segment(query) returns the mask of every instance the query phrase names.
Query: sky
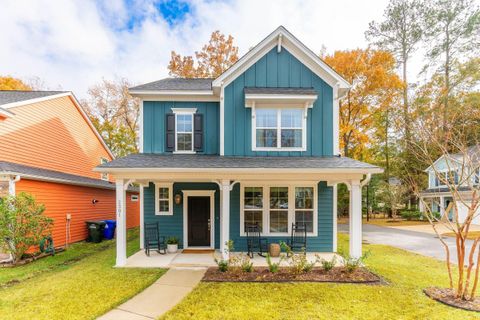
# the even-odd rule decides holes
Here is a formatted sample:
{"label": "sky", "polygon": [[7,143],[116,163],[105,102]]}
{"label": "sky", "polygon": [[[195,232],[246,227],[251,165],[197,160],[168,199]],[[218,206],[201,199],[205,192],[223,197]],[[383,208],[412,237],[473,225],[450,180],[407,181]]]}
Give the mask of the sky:
{"label": "sky", "polygon": [[127,78],[133,85],[157,80],[168,76],[167,67],[172,49],[183,55],[191,55],[208,41],[212,32],[216,30],[232,35],[242,55],[280,25],[284,26],[312,50],[319,53],[325,45],[328,54],[338,50],[367,47],[364,33],[370,21],[381,19],[388,0],[309,0],[291,1],[233,0],[226,1],[204,0],[172,1],[122,0],[94,1],[0,0],[0,75],[9,75],[28,80],[38,78],[45,89],[60,89],[72,91],[80,98],[86,97],[88,88],[104,79]]}

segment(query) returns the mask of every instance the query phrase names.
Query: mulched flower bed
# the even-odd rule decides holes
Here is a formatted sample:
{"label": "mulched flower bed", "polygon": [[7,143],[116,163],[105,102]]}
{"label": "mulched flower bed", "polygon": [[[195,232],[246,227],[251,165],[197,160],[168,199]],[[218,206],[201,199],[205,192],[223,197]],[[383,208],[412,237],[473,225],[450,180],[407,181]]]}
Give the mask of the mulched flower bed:
{"label": "mulched flower bed", "polygon": [[253,272],[249,273],[240,271],[236,272],[231,271],[225,272],[220,272],[217,267],[210,267],[205,274],[202,281],[209,282],[324,282],[349,283],[383,284],[383,280],[378,276],[365,268],[359,268],[351,273],[346,272],[345,268],[341,267],[336,267],[327,272],[320,268],[315,268],[310,272],[296,275],[289,272],[289,268],[281,267],[277,273],[270,273],[267,267],[255,267]]}
{"label": "mulched flower bed", "polygon": [[453,289],[445,288],[431,287],[424,289],[424,293],[429,297],[435,300],[450,306],[466,310],[480,312],[480,298],[476,297],[473,301],[467,301],[455,298],[455,292]]}

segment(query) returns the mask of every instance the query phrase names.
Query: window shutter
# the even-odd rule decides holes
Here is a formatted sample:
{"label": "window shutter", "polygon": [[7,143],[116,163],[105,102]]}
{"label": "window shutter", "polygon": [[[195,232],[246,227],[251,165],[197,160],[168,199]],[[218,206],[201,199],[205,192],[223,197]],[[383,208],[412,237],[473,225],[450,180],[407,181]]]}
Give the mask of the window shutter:
{"label": "window shutter", "polygon": [[167,114],[166,115],[166,143],[165,150],[168,151],[175,151],[175,114],[171,113]]}
{"label": "window shutter", "polygon": [[194,114],[194,151],[202,151],[203,149],[203,114]]}

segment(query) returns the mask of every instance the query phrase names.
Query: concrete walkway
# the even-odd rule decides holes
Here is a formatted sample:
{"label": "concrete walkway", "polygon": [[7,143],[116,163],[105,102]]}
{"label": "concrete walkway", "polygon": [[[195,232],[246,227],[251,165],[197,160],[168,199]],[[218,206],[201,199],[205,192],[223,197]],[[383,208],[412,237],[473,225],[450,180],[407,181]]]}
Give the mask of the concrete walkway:
{"label": "concrete walkway", "polygon": [[200,282],[207,268],[174,268],[169,270],[153,284],[140,293],[121,305],[98,318],[100,320],[147,320],[156,319],[172,308],[182,300]]}
{"label": "concrete walkway", "polygon": [[[446,260],[445,250],[439,239],[434,234],[427,232],[421,232],[389,227],[384,227],[373,225],[365,224],[362,226],[363,230],[363,239],[370,243],[388,245],[444,261]],[[457,263],[457,258],[455,246],[455,239],[450,237],[444,237],[450,249],[451,259],[450,258],[451,263]],[[348,224],[338,224],[338,228],[339,232],[348,232]],[[467,257],[473,241],[471,240],[467,240],[466,247],[466,251]]]}

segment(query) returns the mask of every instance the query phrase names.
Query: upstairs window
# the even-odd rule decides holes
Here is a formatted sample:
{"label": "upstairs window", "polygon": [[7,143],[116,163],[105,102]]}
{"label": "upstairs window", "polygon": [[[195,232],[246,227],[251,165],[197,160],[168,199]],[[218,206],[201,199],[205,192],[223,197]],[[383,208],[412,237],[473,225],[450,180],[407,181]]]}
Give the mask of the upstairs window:
{"label": "upstairs window", "polygon": [[253,120],[254,150],[259,151],[279,151],[283,150],[292,151],[305,151],[306,123],[304,116],[305,109],[292,109],[280,108],[276,109],[268,108],[257,108],[255,112],[255,119]]}
{"label": "upstairs window", "polygon": [[203,115],[196,113],[197,108],[172,108],[172,113],[166,114],[166,143],[165,150],[177,153],[193,153],[203,150]]}
{"label": "upstairs window", "polygon": [[176,125],[177,123],[176,132],[176,151],[193,151],[193,114],[176,114]]}

